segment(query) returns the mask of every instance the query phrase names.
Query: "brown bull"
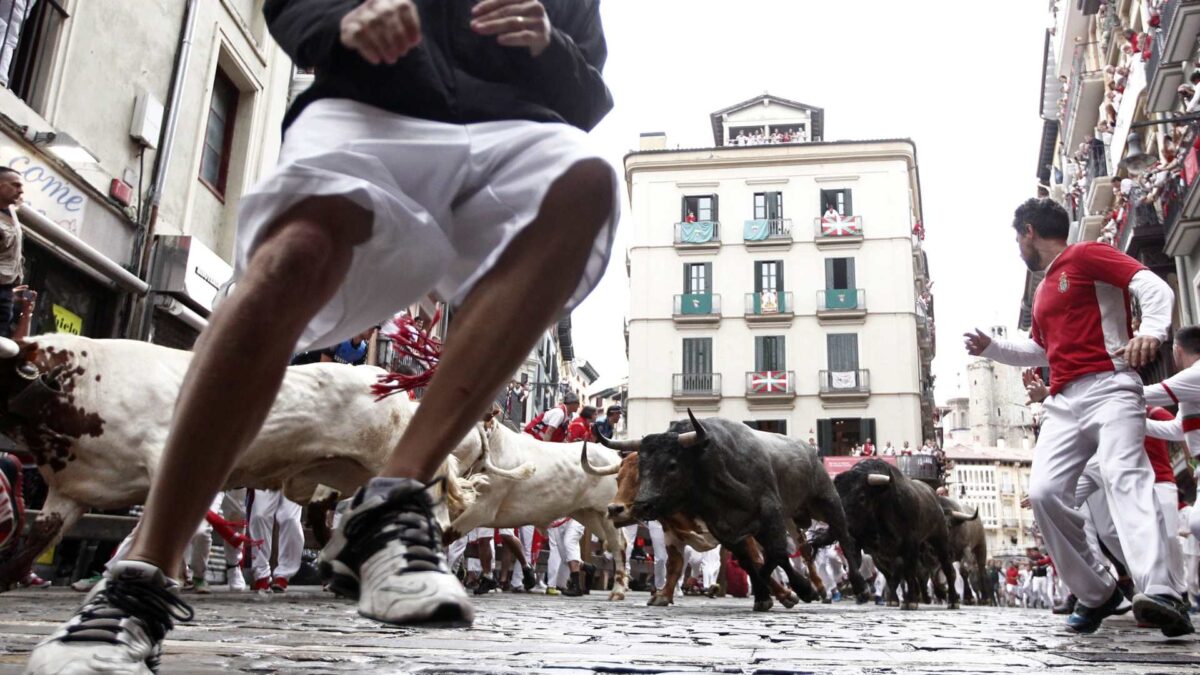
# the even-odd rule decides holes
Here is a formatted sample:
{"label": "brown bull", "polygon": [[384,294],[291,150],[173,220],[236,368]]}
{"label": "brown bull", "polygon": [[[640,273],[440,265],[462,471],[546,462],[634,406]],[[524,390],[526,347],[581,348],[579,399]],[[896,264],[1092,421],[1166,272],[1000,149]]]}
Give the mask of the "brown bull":
{"label": "brown bull", "polygon": [[[700,552],[711,550],[719,545],[700,520],[678,512],[658,520],[663,528],[667,552],[666,579],[661,588],[653,594],[648,604],[652,606],[667,606],[674,603],[674,593],[682,575],[684,566],[683,546],[688,545]],[[634,451],[621,451],[621,462],[607,467],[594,467],[589,463],[586,444],[581,453],[581,463],[585,472],[594,475],[617,475],[617,495],[608,506],[608,516],[618,528],[633,524],[636,520],[631,516],[632,507],[639,485],[638,453]],[[772,576],[769,581],[772,594],[786,607],[791,607],[798,603],[799,597]],[[808,575],[821,595],[826,593],[813,562],[812,551],[801,537],[800,542],[802,555],[808,570]],[[754,564],[761,567],[763,560],[762,550],[757,541],[752,536],[746,541]]]}

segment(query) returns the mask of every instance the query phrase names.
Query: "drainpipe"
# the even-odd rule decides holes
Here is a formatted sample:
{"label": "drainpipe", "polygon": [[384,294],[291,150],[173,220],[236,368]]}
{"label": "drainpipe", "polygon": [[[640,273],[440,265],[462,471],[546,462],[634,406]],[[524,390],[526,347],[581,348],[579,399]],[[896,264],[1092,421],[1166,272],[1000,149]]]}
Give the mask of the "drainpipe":
{"label": "drainpipe", "polygon": [[[197,13],[198,0],[187,0],[173,67],[169,94],[165,106],[165,118],[152,171],[151,184],[148,196],[149,206],[143,214],[135,251],[138,278],[148,279],[158,210],[174,146],[181,102],[193,45]],[[138,339],[147,339],[154,306],[153,297],[154,293],[152,289],[139,307],[136,302],[131,310],[126,330],[128,336],[136,327]],[[140,314],[140,320],[135,320]]]}
{"label": "drainpipe", "polygon": [[1179,292],[1179,307],[1180,323],[1184,326],[1190,326],[1196,323],[1193,313],[1194,292],[1191,286],[1191,280],[1186,259],[1182,256],[1176,256],[1175,260]]}

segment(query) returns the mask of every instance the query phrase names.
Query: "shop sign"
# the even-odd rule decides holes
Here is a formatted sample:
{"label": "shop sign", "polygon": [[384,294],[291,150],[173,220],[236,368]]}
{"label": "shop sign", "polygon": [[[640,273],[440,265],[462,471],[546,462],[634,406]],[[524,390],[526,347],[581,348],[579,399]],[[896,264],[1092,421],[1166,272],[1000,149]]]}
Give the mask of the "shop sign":
{"label": "shop sign", "polygon": [[81,226],[85,219],[90,200],[84,191],[52,167],[45,159],[4,134],[0,134],[0,165],[12,168],[20,174],[24,183],[24,199],[26,204],[73,234],[79,237]]}
{"label": "shop sign", "polygon": [[53,304],[52,311],[56,325],[56,332],[74,335],[82,335],[83,319],[79,316],[68,309],[57,304]]}

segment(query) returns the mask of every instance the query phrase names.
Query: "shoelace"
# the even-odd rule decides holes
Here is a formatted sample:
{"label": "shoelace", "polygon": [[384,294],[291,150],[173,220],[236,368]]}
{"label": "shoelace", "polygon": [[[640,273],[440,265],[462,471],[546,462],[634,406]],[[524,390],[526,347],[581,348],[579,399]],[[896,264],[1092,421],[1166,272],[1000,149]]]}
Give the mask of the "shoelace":
{"label": "shoelace", "polygon": [[432,513],[433,504],[425,491],[412,491],[394,496],[381,506],[347,523],[347,537],[354,542],[354,547],[363,559],[369,555],[366,551],[375,552],[397,538],[405,547],[404,558],[407,566],[395,573],[426,571],[440,571],[440,529]]}
{"label": "shoelace", "polygon": [[110,580],[79,612],[80,621],[69,626],[61,640],[65,642],[81,641],[86,642],[99,641],[117,644],[119,632],[124,630],[124,619],[135,618],[142,622],[146,633],[154,642],[161,641],[176,621],[187,622],[194,618],[194,612],[188,604],[165,588],[149,583]]}

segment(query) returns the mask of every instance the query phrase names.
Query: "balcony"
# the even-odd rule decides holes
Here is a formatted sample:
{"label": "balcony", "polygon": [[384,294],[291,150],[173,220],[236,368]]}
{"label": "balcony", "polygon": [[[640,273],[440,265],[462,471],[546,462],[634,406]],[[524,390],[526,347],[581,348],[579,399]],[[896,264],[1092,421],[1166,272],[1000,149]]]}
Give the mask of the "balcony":
{"label": "balcony", "polygon": [[1091,136],[1099,115],[1099,105],[1104,95],[1104,80],[1102,70],[1089,63],[1088,52],[1096,43],[1075,44],[1072,60],[1072,68],[1069,80],[1066,107],[1066,119],[1062,121],[1063,127],[1062,141],[1063,148],[1075,148],[1087,137]]}
{"label": "balcony", "polygon": [[743,234],[744,245],[748,248],[788,247],[793,243],[792,228],[792,221],[788,219],[752,219],[745,221]]}
{"label": "balcony", "polygon": [[1176,108],[1177,88],[1186,81],[1187,71],[1191,71],[1185,62],[1190,59],[1200,27],[1200,0],[1169,0],[1162,7],[1160,27],[1154,34],[1150,59],[1146,63],[1145,73],[1149,86],[1146,107],[1146,112],[1168,112]]}
{"label": "balcony", "polygon": [[676,222],[674,228],[674,247],[681,252],[688,251],[711,251],[719,249],[721,245],[720,232],[720,223],[716,221]]}
{"label": "balcony", "polygon": [[836,248],[841,247],[857,247],[864,240],[864,230],[861,216],[841,216],[834,218],[819,217],[814,219],[814,231],[815,243],[820,247]]}
{"label": "balcony", "polygon": [[869,370],[855,370],[838,371],[824,370],[819,371],[819,396],[829,406],[861,407],[870,395]]}
{"label": "balcony", "polygon": [[673,296],[673,312],[672,317],[676,324],[719,324],[721,317],[721,296],[717,294],[697,294],[682,294]]}
{"label": "balcony", "polygon": [[714,404],[722,398],[722,376],[718,373],[675,373],[673,377],[672,397],[676,403],[693,405]]}
{"label": "balcony", "polygon": [[817,291],[817,316],[820,323],[845,322],[852,322],[861,323],[866,315],[865,289],[828,289]]}
{"label": "balcony", "polygon": [[766,291],[762,292],[745,294],[745,318],[748,324],[755,325],[774,324],[790,324],[794,316],[793,293],[789,292]]}
{"label": "balcony", "polygon": [[779,403],[792,401],[796,397],[795,386],[795,371],[752,371],[746,373],[746,383],[745,396],[752,406],[756,403]]}
{"label": "balcony", "polygon": [[1112,190],[1113,178],[1109,175],[1107,150],[1103,142],[1094,139],[1089,145],[1086,164],[1083,169],[1087,187],[1087,191],[1084,203],[1084,213],[1088,214],[1105,212],[1111,207],[1113,196]]}
{"label": "balcony", "polygon": [[1200,179],[1200,156],[1194,148],[1200,125],[1193,123],[1181,146],[1187,149],[1182,162],[1183,170],[1178,177],[1173,176],[1164,190],[1161,200],[1163,205],[1165,237],[1164,253],[1170,256],[1189,255],[1200,243],[1200,191],[1195,188]]}

